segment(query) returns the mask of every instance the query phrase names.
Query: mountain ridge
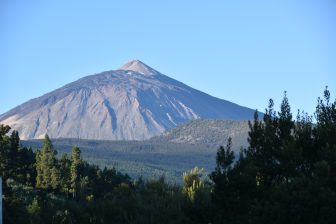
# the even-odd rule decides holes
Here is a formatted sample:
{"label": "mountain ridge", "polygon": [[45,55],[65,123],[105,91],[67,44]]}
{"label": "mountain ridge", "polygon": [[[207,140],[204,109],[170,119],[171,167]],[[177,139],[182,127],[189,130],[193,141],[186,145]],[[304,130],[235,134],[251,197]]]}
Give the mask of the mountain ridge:
{"label": "mountain ridge", "polygon": [[246,120],[252,118],[254,110],[209,95],[186,85],[159,72],[138,60],[134,60],[127,63],[118,70],[107,71],[84,77],[34,99],[28,101],[1,115],[0,122],[9,125],[14,129],[18,130],[23,139],[41,138],[47,133],[54,138],[66,137],[92,139],[121,140],[143,140],[161,134],[166,130],[172,128],[189,120],[201,118]]}
{"label": "mountain ridge", "polygon": [[248,147],[248,132],[250,131],[248,121],[244,120],[231,120],[209,119],[195,119],[182,124],[176,127],[166,131],[158,136],[154,136],[149,140],[156,142],[172,142],[174,143],[185,144],[204,145],[210,148],[217,148],[220,146],[225,146],[229,137],[233,138],[232,139],[232,149],[237,152],[238,152],[241,147]]}

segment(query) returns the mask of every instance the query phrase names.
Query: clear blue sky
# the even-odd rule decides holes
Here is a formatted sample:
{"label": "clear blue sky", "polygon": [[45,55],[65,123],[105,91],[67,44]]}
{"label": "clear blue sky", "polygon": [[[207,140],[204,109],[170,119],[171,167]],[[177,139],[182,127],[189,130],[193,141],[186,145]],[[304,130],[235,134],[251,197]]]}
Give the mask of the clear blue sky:
{"label": "clear blue sky", "polygon": [[116,69],[131,59],[140,59],[148,65],[169,76],[214,96],[246,106],[264,111],[270,97],[274,99],[277,106],[283,95],[283,91],[287,90],[293,110],[300,108],[313,114],[317,97],[321,95],[327,84],[332,93],[332,97],[336,98],[336,0],[297,0],[211,1],[180,0],[160,1],[133,0],[97,1],[46,1],[0,0],[0,114],[28,100],[39,96],[84,76],[102,71]]}

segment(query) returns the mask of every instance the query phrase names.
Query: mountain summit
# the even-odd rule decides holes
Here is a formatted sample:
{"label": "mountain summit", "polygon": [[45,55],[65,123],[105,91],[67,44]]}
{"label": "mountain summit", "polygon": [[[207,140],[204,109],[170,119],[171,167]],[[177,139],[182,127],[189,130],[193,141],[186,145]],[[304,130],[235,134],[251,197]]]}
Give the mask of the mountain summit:
{"label": "mountain summit", "polygon": [[139,73],[145,75],[153,75],[159,73],[153,69],[139,60],[132,60],[121,67],[120,70],[123,70],[127,71],[127,70]]}
{"label": "mountain summit", "polygon": [[47,132],[52,138],[71,138],[94,139],[123,140],[141,140],[150,138],[189,120],[201,118],[209,118],[241,120],[252,119],[254,110],[230,102],[213,97],[166,76],[155,70],[138,60],[132,60],[117,70],[108,71],[85,77],[37,98],[31,100],[5,113],[0,116],[0,123],[9,125],[14,129],[18,130],[22,139],[42,138]]}

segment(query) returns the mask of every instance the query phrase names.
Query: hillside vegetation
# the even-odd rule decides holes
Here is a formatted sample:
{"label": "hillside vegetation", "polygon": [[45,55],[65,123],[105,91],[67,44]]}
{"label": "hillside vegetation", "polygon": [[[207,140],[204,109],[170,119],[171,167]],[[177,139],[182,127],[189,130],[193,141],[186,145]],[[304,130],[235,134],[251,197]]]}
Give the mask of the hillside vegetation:
{"label": "hillside vegetation", "polygon": [[154,137],[150,140],[161,142],[170,142],[191,144],[200,145],[204,145],[210,148],[215,148],[221,145],[225,145],[228,138],[231,137],[232,141],[233,148],[239,151],[240,147],[246,147],[248,143],[247,140],[249,128],[248,121],[227,120],[213,119],[196,119],[198,120],[193,120],[179,126],[168,131],[157,137]]}
{"label": "hillside vegetation", "polygon": [[[112,141],[92,140],[70,139],[53,139],[54,148],[58,151],[59,158],[64,153],[70,153],[73,146],[76,145],[81,149],[83,159],[91,164],[95,164],[102,168],[106,167],[111,168],[115,168],[119,171],[127,174],[134,179],[141,177],[145,179],[156,178],[163,176],[171,183],[181,184],[181,177],[184,171],[191,169],[196,166],[203,167],[207,172],[214,169],[216,148],[210,148],[204,145],[195,145],[169,142],[147,141]],[[43,140],[31,140],[29,141],[22,141],[22,145],[36,149],[41,148],[43,144]]]}

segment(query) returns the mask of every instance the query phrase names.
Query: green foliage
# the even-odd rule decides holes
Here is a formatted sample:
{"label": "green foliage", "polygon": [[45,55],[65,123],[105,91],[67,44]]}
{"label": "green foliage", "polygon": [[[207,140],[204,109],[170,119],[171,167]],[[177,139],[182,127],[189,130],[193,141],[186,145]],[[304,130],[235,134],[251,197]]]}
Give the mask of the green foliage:
{"label": "green foliage", "polygon": [[70,173],[71,161],[68,157],[67,154],[63,154],[59,160],[58,162],[58,166],[60,170],[60,178],[61,176],[60,185],[61,191],[67,195],[68,196],[70,192]]}
{"label": "green foliage", "polygon": [[12,179],[26,184],[32,186],[35,182],[36,171],[35,173],[35,157],[31,148],[21,147],[20,142],[19,136],[17,131],[13,131],[9,135],[10,127],[8,126],[0,125],[0,175],[5,179]]}
{"label": "green foliage", "polygon": [[30,217],[30,224],[38,224],[43,223],[42,219],[41,218],[41,208],[38,201],[37,197],[35,197],[32,201],[27,207],[27,211]]}
{"label": "green foliage", "polygon": [[[84,215],[88,210],[91,211],[97,209],[91,204],[97,201],[105,201],[104,197],[116,187],[126,185],[131,185],[129,177],[121,174],[114,169],[109,169],[105,168],[102,170],[97,166],[88,164],[80,159],[80,149],[74,146],[70,161],[65,154],[59,159],[56,158],[56,152],[53,148],[51,140],[46,136],[42,150],[36,150],[35,156],[31,149],[20,148],[20,141],[16,131],[8,137],[9,128],[5,126],[1,126],[1,130],[3,134],[1,137],[1,149],[7,149],[3,151],[0,160],[5,162],[1,166],[3,167],[5,188],[4,193],[4,219],[6,223],[32,223],[36,224],[41,223],[92,223],[93,219]],[[71,191],[71,193],[76,193],[75,200],[68,200],[69,192],[75,187],[75,192]],[[36,189],[28,186],[34,186],[35,181],[29,182],[32,177],[36,177]],[[101,220],[98,216],[94,216],[96,221]],[[37,174],[31,172],[31,167],[35,172],[35,166]],[[18,211],[21,216],[16,216]],[[104,215],[98,211],[97,214]]]}
{"label": "green foliage", "polygon": [[72,150],[71,156],[71,160],[70,177],[70,191],[73,195],[73,197],[74,199],[78,191],[79,185],[80,176],[79,175],[79,169],[82,162],[80,156],[80,150],[78,147],[74,147]]}
{"label": "green foliage", "polygon": [[204,223],[209,222],[211,215],[212,206],[211,201],[211,193],[212,187],[208,179],[204,176],[205,174],[204,169],[196,167],[191,170],[183,174],[183,183],[182,192],[187,198],[188,203],[186,207],[184,212],[189,218],[191,223]]}
{"label": "green foliage", "polygon": [[185,172],[183,175],[183,186],[182,191],[190,200],[194,202],[198,200],[200,201],[203,200],[207,200],[210,196],[210,191],[211,191],[209,182],[204,178],[204,169],[201,169],[197,167],[196,167],[189,171],[190,172]]}
{"label": "green foliage", "polygon": [[58,170],[56,166],[56,157],[55,159],[56,152],[53,148],[53,146],[50,139],[48,135],[45,135],[44,144],[42,150],[36,154],[36,159],[37,163],[36,166],[37,176],[36,187],[44,189],[57,189],[60,184],[60,178]]}
{"label": "green foliage", "polygon": [[217,168],[211,175],[214,185],[213,200],[216,205],[215,223],[334,223],[336,219],[336,190],[335,186],[336,166],[336,118],[336,102],[330,103],[330,92],[326,88],[323,100],[319,98],[316,113],[316,124],[312,124],[312,118],[303,113],[298,113],[297,120],[293,121],[289,103],[286,92],[278,113],[274,112],[274,104],[271,99],[262,122],[258,118],[257,112],[254,121],[249,123],[250,127],[249,138],[249,147],[242,151],[236,163],[232,165],[232,160],[228,159],[229,149],[219,149],[217,156]]}
{"label": "green foliage", "polygon": [[1,124],[0,127],[0,173],[3,178],[7,177],[9,172],[11,172],[8,170],[9,156],[10,144],[10,140],[7,134],[9,133],[10,129],[10,127],[6,125],[6,126]]}
{"label": "green foliage", "polygon": [[[141,175],[144,179],[157,178],[164,175],[167,182],[173,183],[182,184],[182,179],[181,177],[186,170],[189,170],[196,166],[202,167],[207,171],[213,170],[215,165],[216,148],[212,148],[202,145],[183,144],[170,142],[158,142],[150,140],[146,141],[112,141],[96,140],[74,139],[55,139],[52,144],[60,156],[65,153],[71,155],[72,145],[77,145],[81,151],[81,158],[88,163],[97,165],[102,169],[106,167],[111,169],[116,168],[119,172],[128,174],[133,179],[138,179]],[[41,148],[43,144],[40,140],[30,140],[28,141],[23,141],[23,145],[34,148]]]}

